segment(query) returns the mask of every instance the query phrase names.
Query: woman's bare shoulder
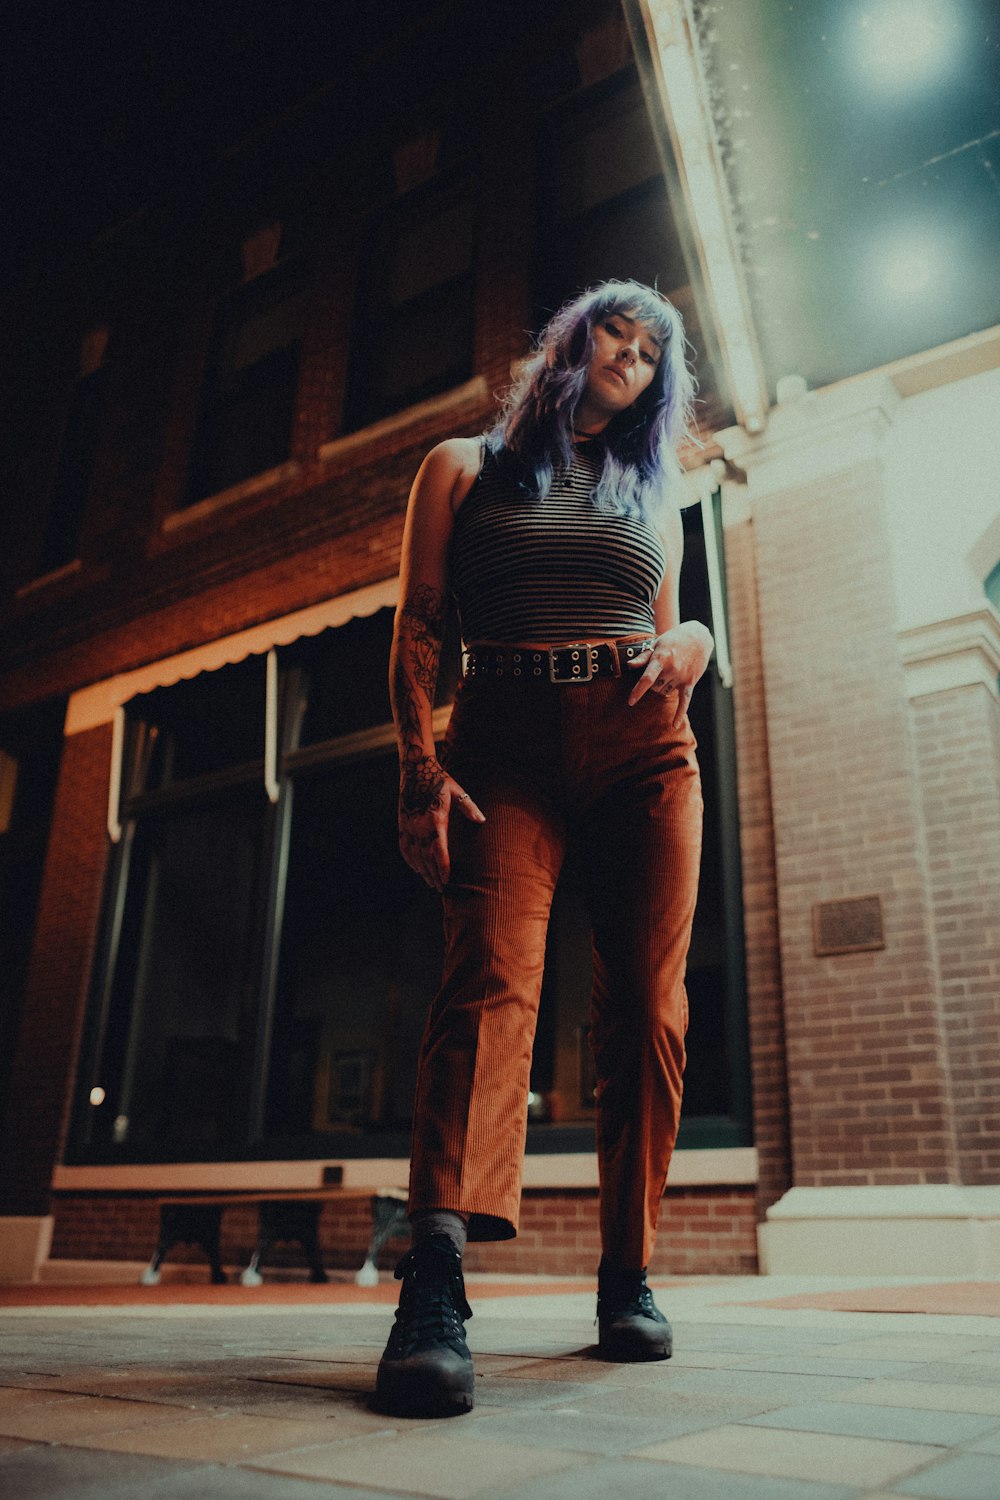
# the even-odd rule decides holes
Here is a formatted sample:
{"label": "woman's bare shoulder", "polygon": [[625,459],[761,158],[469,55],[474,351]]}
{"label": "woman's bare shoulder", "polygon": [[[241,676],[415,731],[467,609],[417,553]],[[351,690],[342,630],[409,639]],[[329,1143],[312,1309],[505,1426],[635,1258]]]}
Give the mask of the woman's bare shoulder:
{"label": "woman's bare shoulder", "polygon": [[444,440],[431,449],[425,462],[429,468],[433,468],[443,481],[449,485],[452,512],[456,512],[470,490],[480,471],[483,454],[483,440],[479,437],[457,437]]}

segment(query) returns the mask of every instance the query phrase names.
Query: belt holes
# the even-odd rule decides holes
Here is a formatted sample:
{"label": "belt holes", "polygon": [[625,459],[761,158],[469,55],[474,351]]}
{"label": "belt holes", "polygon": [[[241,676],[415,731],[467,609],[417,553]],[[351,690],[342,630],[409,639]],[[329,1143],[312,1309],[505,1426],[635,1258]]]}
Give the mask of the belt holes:
{"label": "belt holes", "polygon": [[516,678],[523,674],[521,674],[521,670],[519,667],[514,667],[513,674]]}
{"label": "belt holes", "polygon": [[515,663],[519,663],[521,659],[521,655],[515,652],[513,659]]}
{"label": "belt holes", "polygon": [[533,668],[533,673],[536,677],[541,675],[541,669],[537,667]]}

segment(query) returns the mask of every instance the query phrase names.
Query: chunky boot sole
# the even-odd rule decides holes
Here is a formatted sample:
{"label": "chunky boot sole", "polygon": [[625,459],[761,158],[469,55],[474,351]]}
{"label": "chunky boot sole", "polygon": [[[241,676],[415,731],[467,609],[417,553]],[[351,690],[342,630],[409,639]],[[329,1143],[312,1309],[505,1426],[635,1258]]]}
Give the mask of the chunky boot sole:
{"label": "chunky boot sole", "polygon": [[381,1414],[401,1417],[434,1418],[457,1416],[471,1411],[474,1405],[475,1372],[471,1362],[446,1350],[433,1350],[411,1356],[404,1360],[381,1360],[378,1370],[373,1408]]}
{"label": "chunky boot sole", "polygon": [[598,1343],[599,1356],[611,1362],[640,1362],[666,1360],[672,1356],[672,1338],[670,1329],[661,1324],[650,1323],[645,1327],[629,1327],[601,1330]]}

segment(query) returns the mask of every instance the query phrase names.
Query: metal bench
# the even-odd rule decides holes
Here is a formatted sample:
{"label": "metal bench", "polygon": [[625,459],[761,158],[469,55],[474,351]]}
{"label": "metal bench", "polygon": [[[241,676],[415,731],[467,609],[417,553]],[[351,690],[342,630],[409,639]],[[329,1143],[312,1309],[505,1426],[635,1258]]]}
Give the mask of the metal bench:
{"label": "metal bench", "polygon": [[142,1285],[158,1285],[162,1263],[177,1243],[199,1244],[209,1261],[212,1283],[223,1284],[228,1279],[221,1265],[220,1238],[222,1213],[232,1204],[258,1204],[258,1239],[250,1261],[238,1279],[244,1286],[259,1286],[263,1279],[259,1270],[275,1244],[289,1242],[301,1244],[313,1283],[323,1283],[329,1279],[323,1266],[318,1237],[319,1217],[326,1202],[371,1198],[372,1231],[364,1262],[354,1277],[358,1285],[372,1285],[378,1282],[377,1256],[388,1239],[409,1234],[405,1190],[382,1187],[371,1189],[322,1188],[288,1193],[211,1193],[161,1198],[159,1236],[152,1259],[139,1278]]}

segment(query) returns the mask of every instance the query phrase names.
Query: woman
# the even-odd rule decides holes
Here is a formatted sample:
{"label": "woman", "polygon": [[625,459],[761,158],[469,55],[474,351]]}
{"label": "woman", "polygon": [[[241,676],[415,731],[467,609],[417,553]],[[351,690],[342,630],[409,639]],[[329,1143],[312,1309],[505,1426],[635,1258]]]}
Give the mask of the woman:
{"label": "woman", "polygon": [[[516,1235],[531,1056],[551,899],[569,838],[579,844],[595,940],[590,1040],[595,1064],[602,1256],[598,1274],[599,1349],[609,1360],[656,1359],[671,1355],[670,1327],[652,1300],[645,1275],[679,1117],[687,1009],[684,976],[700,859],[701,794],[687,707],[714,645],[703,624],[679,621],[677,588],[682,552],[676,445],[685,428],[692,392],[679,315],[661,295],[636,282],[607,282],[567,304],[548,324],[494,427],[484,438],[442,441],[423,461],[409,499],[391,668],[391,693],[401,749],[400,848],[410,866],[443,896],[446,948],[443,981],[427,1020],[417,1080],[410,1190],[413,1247],[400,1263],[401,1302],[378,1376],[376,1403],[396,1415],[444,1415],[472,1408],[474,1377],[462,1320],[470,1316],[460,1264],[466,1239],[502,1239]],[[440,760],[432,731],[432,706],[448,595],[456,598],[466,645],[463,674]]]}

